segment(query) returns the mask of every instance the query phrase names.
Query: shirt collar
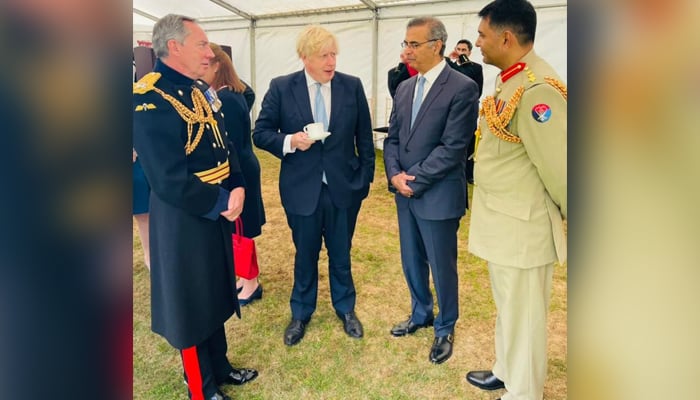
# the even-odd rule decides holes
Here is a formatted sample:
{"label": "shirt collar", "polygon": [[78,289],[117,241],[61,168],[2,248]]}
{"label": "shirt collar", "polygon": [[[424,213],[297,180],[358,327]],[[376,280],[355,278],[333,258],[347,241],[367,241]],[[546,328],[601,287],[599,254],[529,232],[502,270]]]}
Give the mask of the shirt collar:
{"label": "shirt collar", "polygon": [[423,75],[419,74],[419,76],[424,76],[427,82],[431,84],[436,80],[439,75],[446,66],[446,62],[442,58],[441,61],[436,65],[424,74]]}
{"label": "shirt collar", "polygon": [[[304,68],[305,79],[306,77],[307,87],[309,87],[313,86],[317,83],[321,83],[311,77],[305,69]],[[329,88],[331,87],[331,81],[320,85]]]}

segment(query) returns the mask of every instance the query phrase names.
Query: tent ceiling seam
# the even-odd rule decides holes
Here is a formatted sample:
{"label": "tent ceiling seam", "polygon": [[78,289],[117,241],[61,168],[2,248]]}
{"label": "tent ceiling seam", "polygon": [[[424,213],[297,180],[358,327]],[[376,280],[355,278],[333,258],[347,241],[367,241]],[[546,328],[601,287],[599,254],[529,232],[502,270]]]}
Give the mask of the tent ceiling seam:
{"label": "tent ceiling seam", "polygon": [[378,8],[376,3],[370,0],[359,0],[363,3],[369,8],[373,11],[376,11],[377,9]]}
{"label": "tent ceiling seam", "polygon": [[[431,0],[417,1],[409,3],[362,0],[356,5],[332,7],[256,15],[242,10],[230,4],[224,0],[208,0],[211,2],[231,12],[236,15],[198,18],[201,23],[216,23],[247,20],[251,22],[254,29],[258,22],[266,21],[271,24],[263,27],[286,26],[295,26],[309,24],[305,23],[274,24],[271,20],[293,17],[311,16],[342,12],[365,11],[370,11],[374,13],[374,18],[378,20],[394,20],[414,17],[414,15],[401,16],[397,15],[381,17],[380,13],[382,9],[400,7],[437,4],[450,2],[450,0]],[[535,9],[546,9],[562,7],[567,7],[567,1],[558,3],[535,5]],[[155,22],[161,18],[133,7],[133,12]],[[328,21],[329,23],[371,20],[366,18],[358,18],[342,21]],[[462,12],[466,15],[477,13],[477,9]],[[436,17],[449,16],[453,14],[435,14]]]}
{"label": "tent ceiling seam", "polygon": [[157,22],[160,18],[157,17],[145,12],[141,10],[136,8],[132,8],[133,12],[133,13],[137,14],[146,18],[155,21],[153,22]]}
{"label": "tent ceiling seam", "polygon": [[360,11],[368,10],[367,6],[363,5],[357,5],[353,6],[343,6],[323,8],[312,9],[286,12],[265,14],[261,14],[258,16],[258,20],[267,19],[271,19],[288,17],[293,16],[299,16],[320,15],[327,14],[335,12],[339,12]]}
{"label": "tent ceiling seam", "polygon": [[258,18],[254,15],[244,11],[228,3],[223,0],[209,0],[209,1],[242,17],[248,20],[254,20]]}

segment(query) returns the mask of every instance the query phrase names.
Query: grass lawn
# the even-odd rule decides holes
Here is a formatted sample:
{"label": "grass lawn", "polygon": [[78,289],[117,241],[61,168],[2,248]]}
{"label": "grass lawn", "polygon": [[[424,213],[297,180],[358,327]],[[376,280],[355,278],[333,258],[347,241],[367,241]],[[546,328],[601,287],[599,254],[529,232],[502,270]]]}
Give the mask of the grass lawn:
{"label": "grass lawn", "polygon": [[[381,151],[377,152],[375,179],[369,196],[362,206],[353,243],[352,266],[357,294],[356,312],[364,327],[365,338],[358,340],[347,337],[331,305],[328,281],[327,258],[323,249],[319,265],[319,292],[317,309],[301,342],[293,347],[284,346],[283,332],[290,318],[289,297],[292,287],[294,250],[278,191],[279,160],[267,153],[255,150],[262,167],[263,195],[267,218],[262,235],[256,239],[264,298],[242,309],[242,319],[232,318],[225,324],[229,346],[228,356],[234,366],[256,368],[261,374],[256,380],[240,387],[224,386],[223,391],[235,399],[497,399],[504,391],[485,392],[467,383],[463,377],[469,369],[490,369],[494,360],[494,331],[495,311],[486,263],[467,252],[470,211],[462,219],[459,232],[459,273],[460,317],[456,327],[454,354],[442,365],[430,364],[428,357],[433,338],[432,329],[423,329],[408,337],[394,338],[388,333],[392,325],[406,318],[410,313],[410,296],[401,270],[397,219],[393,195],[387,191]],[[179,353],[162,338],[150,331],[150,283],[136,229],[134,230],[133,279],[134,312],[133,352],[134,400],[187,400]],[[547,400],[567,399],[567,265],[555,267],[549,322],[549,364],[544,396]]]}

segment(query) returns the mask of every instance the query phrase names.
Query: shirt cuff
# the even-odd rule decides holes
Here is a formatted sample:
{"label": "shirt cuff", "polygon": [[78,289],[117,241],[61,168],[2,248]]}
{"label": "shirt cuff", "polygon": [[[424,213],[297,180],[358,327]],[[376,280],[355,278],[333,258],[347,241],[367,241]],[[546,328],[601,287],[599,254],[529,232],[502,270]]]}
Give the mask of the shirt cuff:
{"label": "shirt cuff", "polygon": [[230,192],[220,187],[219,188],[219,192],[217,200],[213,208],[208,212],[201,216],[213,221],[218,219],[222,211],[228,210],[228,201],[230,194]]}
{"label": "shirt cuff", "polygon": [[292,135],[286,135],[284,139],[283,148],[283,154],[285,155],[290,153],[294,153],[296,150],[296,148],[292,148],[291,143],[291,139]]}

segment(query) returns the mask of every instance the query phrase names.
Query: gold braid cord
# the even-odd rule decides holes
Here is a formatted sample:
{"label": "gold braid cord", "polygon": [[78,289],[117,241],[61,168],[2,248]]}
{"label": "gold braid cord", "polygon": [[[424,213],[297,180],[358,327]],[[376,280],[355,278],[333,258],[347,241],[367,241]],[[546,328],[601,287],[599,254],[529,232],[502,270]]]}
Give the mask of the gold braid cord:
{"label": "gold braid cord", "polygon": [[[502,140],[513,143],[522,143],[521,138],[511,134],[506,128],[509,124],[514,114],[518,104],[525,90],[521,85],[507,102],[503,111],[498,115],[495,98],[493,96],[489,96],[484,99],[482,107],[479,115],[485,119],[490,131],[497,137]],[[478,132],[478,137],[481,137],[481,132]]]}
{"label": "gold braid cord", "polygon": [[[210,123],[214,132],[215,139],[222,148],[224,147],[224,142],[218,129],[217,123],[213,115],[213,113],[204,95],[197,89],[192,90],[193,111],[179,101],[170,95],[157,88],[153,89],[158,93],[173,106],[180,116],[187,124],[187,142],[185,145],[185,151],[186,155],[191,154],[197,147],[202,137],[204,131],[205,123]],[[193,141],[192,136],[194,123],[199,123],[199,127]]]}
{"label": "gold braid cord", "polygon": [[544,81],[555,88],[562,95],[565,100],[569,100],[567,98],[567,87],[560,81],[554,78],[548,77],[544,77]]}

